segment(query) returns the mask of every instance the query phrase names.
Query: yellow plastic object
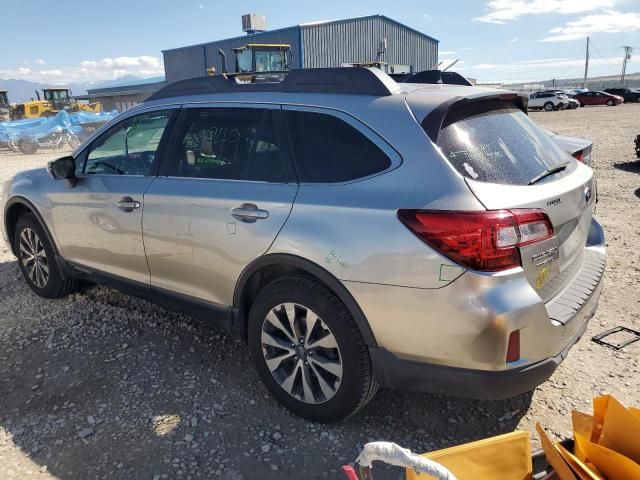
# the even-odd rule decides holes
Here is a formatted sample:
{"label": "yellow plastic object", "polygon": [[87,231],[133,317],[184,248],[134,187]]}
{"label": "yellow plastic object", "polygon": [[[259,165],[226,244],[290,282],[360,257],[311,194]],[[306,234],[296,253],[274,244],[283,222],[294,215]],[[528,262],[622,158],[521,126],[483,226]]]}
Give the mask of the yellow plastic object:
{"label": "yellow plastic object", "polygon": [[586,453],[589,460],[608,480],[636,480],[640,479],[640,466],[632,460],[618,453],[603,446],[591,442],[586,438],[576,433],[575,438],[576,443]]}
{"label": "yellow plastic object", "polygon": [[[529,433],[518,431],[433,452],[422,455],[439,463],[448,469],[460,480],[532,480],[532,468],[531,450]],[[424,480],[433,478],[423,474],[417,474],[411,470],[406,470],[406,480]]]}
{"label": "yellow plastic object", "polygon": [[597,443],[626,457],[637,464],[640,464],[640,420],[628,409],[613,397],[610,396],[607,403],[607,408],[605,413],[599,440]]}
{"label": "yellow plastic object", "polygon": [[556,445],[550,440],[538,422],[536,425],[536,429],[540,437],[541,445],[545,454],[545,456],[548,462],[553,468],[560,480],[577,480],[577,478],[574,474],[571,468],[566,462],[559,451]]}
{"label": "yellow plastic object", "polygon": [[578,477],[581,480],[604,480],[602,476],[593,468],[587,463],[583,462],[570,452],[564,448],[561,444],[557,443],[556,447],[564,459]]}

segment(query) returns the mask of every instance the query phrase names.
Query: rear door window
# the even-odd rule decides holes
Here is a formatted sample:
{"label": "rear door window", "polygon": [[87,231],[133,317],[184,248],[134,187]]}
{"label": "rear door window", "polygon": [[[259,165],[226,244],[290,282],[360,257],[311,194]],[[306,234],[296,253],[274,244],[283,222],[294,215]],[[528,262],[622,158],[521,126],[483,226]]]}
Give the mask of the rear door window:
{"label": "rear door window", "polygon": [[247,180],[277,183],[285,183],[291,178],[285,165],[275,124],[274,111],[266,109],[252,108],[217,108],[190,108],[184,114],[184,129],[178,135],[178,144],[170,156],[172,161],[162,163],[160,175],[225,180]]}
{"label": "rear door window", "polygon": [[[470,179],[485,182],[516,185],[526,185],[533,179],[547,170],[563,165],[570,159],[567,153],[561,150],[549,136],[515,105],[511,108],[493,109],[465,116],[456,115],[455,117],[446,119],[438,136],[437,144],[445,156],[458,172]],[[555,178],[572,170],[573,161],[563,172],[556,174]]]}

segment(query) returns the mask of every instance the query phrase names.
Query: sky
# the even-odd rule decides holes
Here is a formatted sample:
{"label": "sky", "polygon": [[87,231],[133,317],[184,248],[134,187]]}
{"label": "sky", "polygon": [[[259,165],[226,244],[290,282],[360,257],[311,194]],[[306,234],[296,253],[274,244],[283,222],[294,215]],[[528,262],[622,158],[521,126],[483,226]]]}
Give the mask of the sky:
{"label": "sky", "polygon": [[265,0],[258,2],[207,0],[109,0],[100,2],[83,0],[3,0],[4,21],[0,34],[0,78],[13,78],[56,84],[111,80],[127,75],[145,78],[164,75],[161,50],[241,35],[241,15],[250,12],[266,15],[268,28],[274,29],[306,22],[378,14],[383,14],[439,40],[439,56],[446,64],[454,59],[460,59],[453,70],[482,81],[523,81],[541,79],[579,77],[583,74],[586,36],[591,36],[590,76],[620,74],[623,55],[622,44],[636,47],[626,72],[640,72],[640,0],[393,0],[359,0],[287,1]]}

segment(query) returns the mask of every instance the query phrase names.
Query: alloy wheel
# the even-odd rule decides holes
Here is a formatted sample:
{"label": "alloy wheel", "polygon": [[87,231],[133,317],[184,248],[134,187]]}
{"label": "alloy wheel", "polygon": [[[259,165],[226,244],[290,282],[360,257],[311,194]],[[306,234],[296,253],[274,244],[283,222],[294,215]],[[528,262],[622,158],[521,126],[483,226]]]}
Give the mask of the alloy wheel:
{"label": "alloy wheel", "polygon": [[21,262],[29,278],[34,285],[39,288],[44,288],[47,284],[49,277],[49,264],[45,249],[39,237],[35,231],[30,228],[24,228],[20,235],[19,249]]}
{"label": "alloy wheel", "polygon": [[319,404],[327,402],[338,392],[343,376],[343,368],[342,359],[336,338],[325,322],[312,310],[300,304],[294,303],[283,303],[270,310],[263,321],[261,336],[262,353],[267,366],[275,380],[291,396],[306,403]]}

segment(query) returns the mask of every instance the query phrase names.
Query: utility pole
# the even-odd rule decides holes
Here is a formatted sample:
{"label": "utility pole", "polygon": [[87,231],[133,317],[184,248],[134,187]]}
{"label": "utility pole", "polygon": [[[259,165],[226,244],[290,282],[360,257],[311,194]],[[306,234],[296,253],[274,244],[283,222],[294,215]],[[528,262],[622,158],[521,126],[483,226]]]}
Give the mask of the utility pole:
{"label": "utility pole", "polygon": [[586,88],[587,77],[588,75],[589,54],[589,37],[587,37],[586,48],[585,68],[584,73],[583,88]]}
{"label": "utility pole", "polygon": [[621,83],[623,83],[625,79],[627,61],[631,59],[631,52],[633,51],[633,47],[629,46],[623,46],[622,48],[625,50],[622,69],[621,78]]}

